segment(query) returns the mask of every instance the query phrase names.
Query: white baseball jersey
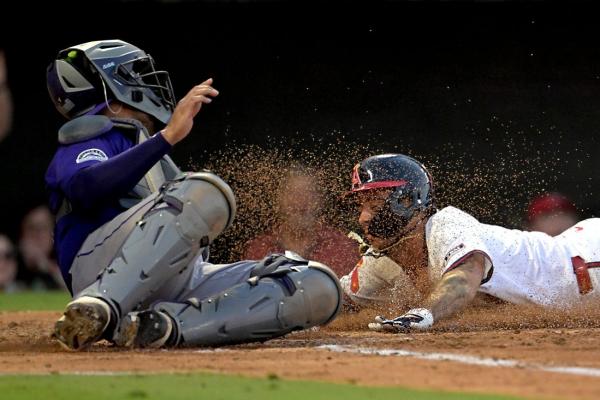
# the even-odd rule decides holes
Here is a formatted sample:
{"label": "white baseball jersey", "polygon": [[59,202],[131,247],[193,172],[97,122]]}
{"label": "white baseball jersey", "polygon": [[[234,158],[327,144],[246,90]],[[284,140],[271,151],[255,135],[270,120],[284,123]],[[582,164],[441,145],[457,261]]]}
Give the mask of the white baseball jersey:
{"label": "white baseball jersey", "polygon": [[600,267],[600,250],[600,219],[596,218],[582,221],[555,238],[540,232],[529,232],[508,229],[498,226],[483,224],[470,215],[454,207],[446,207],[431,217],[426,224],[426,239],[429,256],[430,277],[434,280],[439,280],[443,274],[459,265],[465,258],[474,253],[482,253],[486,259],[486,268],[484,280],[479,290],[512,303],[536,303],[544,306],[563,307],[577,304],[588,298],[596,296],[600,293]]}
{"label": "white baseball jersey", "polygon": [[402,291],[402,298],[415,298],[418,294],[416,289],[403,269],[391,259],[385,256],[376,257],[368,252],[363,255],[354,268],[348,275],[342,277],[340,280],[341,285],[345,293],[356,303],[362,305],[367,305],[373,303],[386,303],[395,298],[397,291]]}

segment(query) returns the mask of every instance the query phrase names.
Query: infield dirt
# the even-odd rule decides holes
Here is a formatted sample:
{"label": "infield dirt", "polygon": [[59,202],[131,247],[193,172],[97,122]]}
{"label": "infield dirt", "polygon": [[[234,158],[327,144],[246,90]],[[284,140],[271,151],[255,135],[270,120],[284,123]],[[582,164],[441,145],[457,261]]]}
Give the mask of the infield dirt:
{"label": "infield dirt", "polygon": [[[118,349],[103,341],[84,352],[67,352],[48,336],[60,312],[0,312],[0,374],[49,373],[90,373],[133,372],[146,373],[207,371],[254,376],[278,376],[282,378],[353,383],[360,385],[395,385],[408,387],[505,394],[537,398],[600,399],[600,312],[592,308],[559,312],[548,312],[537,308],[495,305],[469,309],[463,316],[441,323],[430,333],[392,334],[367,332],[363,327],[375,315],[374,311],[343,315],[328,327],[295,333],[283,338],[260,344],[232,346],[219,349],[135,350]],[[392,349],[423,353],[437,353],[472,356],[476,359],[511,360],[519,362],[514,367],[486,366],[446,360],[428,360],[412,357],[369,355],[346,352],[333,352],[322,345],[339,345],[354,349]],[[576,367],[599,373],[597,377],[581,374],[543,371],[540,367]]]}

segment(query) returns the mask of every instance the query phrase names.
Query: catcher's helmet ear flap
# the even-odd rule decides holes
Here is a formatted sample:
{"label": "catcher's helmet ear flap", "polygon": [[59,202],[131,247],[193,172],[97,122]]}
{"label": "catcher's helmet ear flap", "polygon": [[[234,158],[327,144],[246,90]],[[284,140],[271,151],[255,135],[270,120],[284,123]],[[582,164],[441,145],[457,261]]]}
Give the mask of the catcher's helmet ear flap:
{"label": "catcher's helmet ear flap", "polygon": [[59,112],[69,119],[85,114],[101,103],[113,99],[152,116],[159,121],[166,124],[170,118],[176,102],[168,72],[156,70],[154,61],[151,56],[135,46],[120,40],[104,40],[86,43],[68,48],[59,52],[56,58],[47,69],[47,85],[50,96]]}
{"label": "catcher's helmet ear flap", "polygon": [[91,110],[96,105],[104,101],[102,94],[97,88],[101,83],[98,75],[93,68],[90,67],[89,62],[85,62],[85,55],[76,50],[73,50],[61,55],[48,66],[47,71],[47,86],[50,97],[58,111],[66,118],[70,119],[84,114]]}
{"label": "catcher's helmet ear flap", "polygon": [[384,238],[392,237],[400,233],[418,211],[433,212],[435,208],[433,196],[433,187],[431,177],[426,168],[418,161],[408,156],[400,154],[384,154],[367,158],[355,166],[352,175],[352,187],[351,191],[355,193],[364,191],[388,188],[392,189],[384,204],[369,223],[369,234]]}

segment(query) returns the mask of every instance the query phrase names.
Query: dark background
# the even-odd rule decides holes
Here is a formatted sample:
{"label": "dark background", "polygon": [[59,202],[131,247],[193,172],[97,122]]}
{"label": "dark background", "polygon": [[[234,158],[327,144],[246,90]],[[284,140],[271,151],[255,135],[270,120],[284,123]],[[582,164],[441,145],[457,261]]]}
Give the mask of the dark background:
{"label": "dark background", "polygon": [[[51,7],[34,6],[2,13],[19,24],[19,29],[2,28],[2,39],[7,55],[9,78],[15,105],[14,127],[10,136],[0,144],[0,230],[15,235],[21,216],[30,207],[45,200],[43,175],[55,149],[56,132],[62,122],[48,98],[45,86],[45,68],[60,49],[91,40],[118,38],[132,43],[149,52],[163,69],[169,69],[178,97],[209,76],[222,95],[199,116],[192,135],[174,149],[173,156],[184,167],[202,165],[216,153],[246,143],[270,147],[274,138],[285,145],[311,147],[317,155],[324,141],[341,140],[348,146],[365,144],[382,151],[402,151],[425,159],[438,177],[442,203],[456,203],[486,221],[518,226],[529,198],[544,190],[561,190],[573,198],[585,217],[599,209],[598,124],[600,117],[600,54],[598,20],[591,3],[463,2],[326,3],[216,2],[206,3],[108,2],[52,3]],[[350,166],[359,159],[345,159],[339,159]]]}

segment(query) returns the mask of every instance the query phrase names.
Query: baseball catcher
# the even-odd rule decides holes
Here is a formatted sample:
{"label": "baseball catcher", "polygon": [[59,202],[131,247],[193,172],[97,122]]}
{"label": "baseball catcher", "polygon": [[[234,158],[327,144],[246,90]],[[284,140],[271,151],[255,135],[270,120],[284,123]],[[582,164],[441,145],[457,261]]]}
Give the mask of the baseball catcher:
{"label": "baseball catcher", "polygon": [[[404,331],[410,329],[428,329],[437,321],[455,314],[466,306],[479,291],[513,303],[532,303],[549,307],[569,307],[590,299],[597,299],[600,280],[600,229],[600,219],[584,220],[555,237],[539,232],[518,231],[481,223],[472,216],[452,206],[436,210],[431,176],[421,163],[410,157],[399,154],[385,154],[367,158],[354,167],[351,192],[358,203],[360,210],[359,222],[371,247],[370,255],[385,255],[403,267],[417,288],[423,288],[423,282],[429,282],[428,295],[419,308],[415,308],[394,319],[379,317],[368,327],[373,330]],[[356,269],[340,280],[345,292],[352,298],[360,287],[360,275]]]}
{"label": "baseball catcher", "polygon": [[55,325],[54,335],[66,348],[80,350],[103,338],[123,346],[153,347],[170,346],[211,346],[271,339],[292,331],[326,323],[335,318],[340,309],[341,289],[335,275],[324,265],[303,259],[292,253],[270,256],[260,261],[244,261],[228,265],[214,265],[207,262],[209,244],[232,223],[236,210],[234,194],[225,182],[211,172],[182,173],[168,155],[169,150],[190,133],[195,115],[218,95],[211,78],[193,87],[177,104],[168,73],[157,69],[153,57],[136,47],[119,39],[85,43],[62,50],[47,69],[47,83],[50,96],[58,111],[69,120],[58,132],[59,147],[45,175],[51,206],[56,215],[55,245],[62,274],[74,298]]}

